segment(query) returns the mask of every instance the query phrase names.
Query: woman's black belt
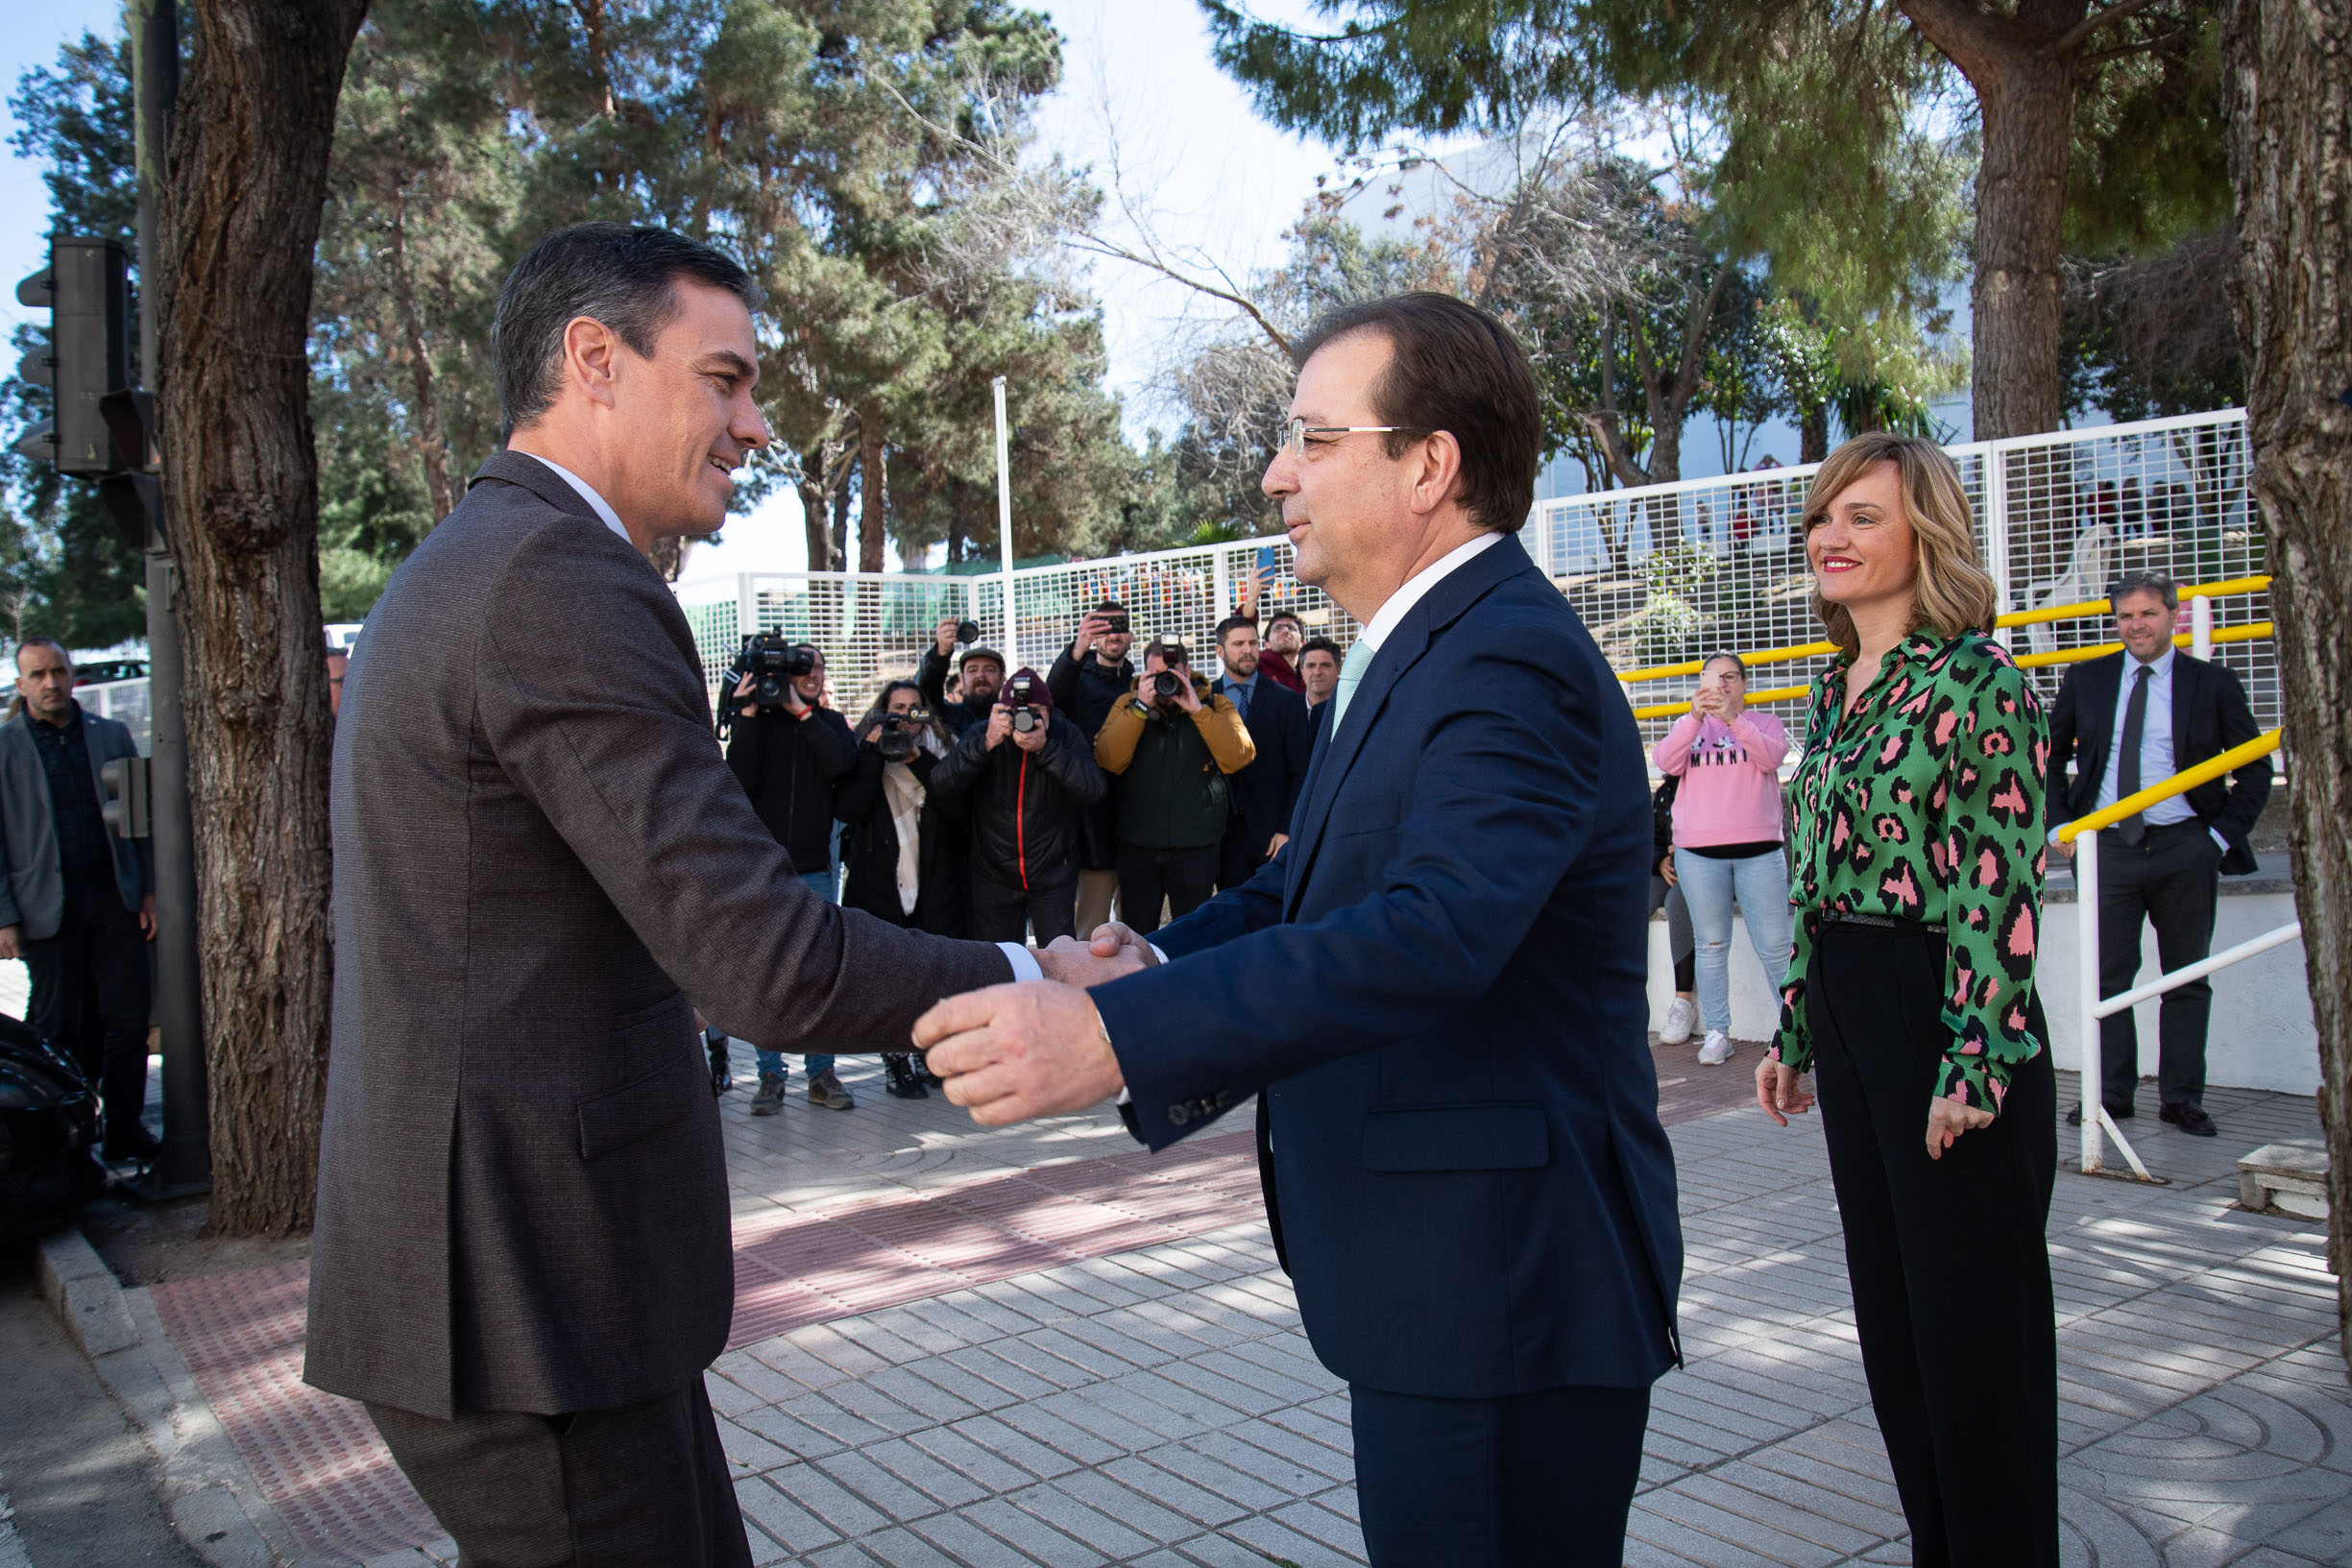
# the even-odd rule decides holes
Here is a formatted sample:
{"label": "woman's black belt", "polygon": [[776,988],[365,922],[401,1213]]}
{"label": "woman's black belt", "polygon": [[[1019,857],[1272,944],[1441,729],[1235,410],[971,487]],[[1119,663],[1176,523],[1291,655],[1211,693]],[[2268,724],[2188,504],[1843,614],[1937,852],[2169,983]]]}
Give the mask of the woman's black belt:
{"label": "woman's black belt", "polygon": [[1918,934],[1926,934],[1934,929],[1923,923],[1905,918],[1879,914],[1831,909],[1818,912],[1818,920],[1823,925],[1849,925]]}

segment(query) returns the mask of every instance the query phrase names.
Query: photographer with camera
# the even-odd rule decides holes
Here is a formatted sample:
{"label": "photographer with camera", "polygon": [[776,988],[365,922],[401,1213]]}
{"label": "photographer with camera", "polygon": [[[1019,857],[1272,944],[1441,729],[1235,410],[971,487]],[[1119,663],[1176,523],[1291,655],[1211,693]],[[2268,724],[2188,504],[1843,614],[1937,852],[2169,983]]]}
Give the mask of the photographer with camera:
{"label": "photographer with camera", "polygon": [[[836,815],[845,826],[842,841],[842,905],[900,927],[943,936],[965,937],[970,930],[964,800],[940,795],[930,787],[934,772],[955,743],[944,724],[920,703],[920,690],[912,681],[887,682],[871,710],[859,722],[857,762],[836,795]],[[885,1092],[898,1098],[926,1098],[925,1078],[907,1052],[885,1052]]]}
{"label": "photographer with camera", "polygon": [[[1047,681],[1055,707],[1071,718],[1090,745],[1107,715],[1133,686],[1133,670],[1128,656],[1133,640],[1130,616],[1125,605],[1107,598],[1083,619],[1070,646],[1055,658]],[[1086,809],[1078,880],[1077,930],[1088,933],[1110,919],[1117,883],[1115,825],[1108,794]]]}
{"label": "photographer with camera", "polygon": [[[934,647],[926,651],[918,667],[917,682],[925,706],[939,716],[958,737],[988,722],[1004,681],[1005,658],[995,650],[976,644],[981,632],[978,623],[950,616],[938,622]],[[952,701],[947,691],[951,660],[959,641],[968,645],[957,665],[961,690]]]}
{"label": "photographer with camera", "polygon": [[1145,651],[1143,676],[1108,716],[1095,739],[1095,759],[1113,777],[1120,904],[1124,924],[1140,935],[1158,929],[1163,903],[1179,919],[1209,899],[1218,872],[1219,849],[1229,822],[1231,795],[1225,776],[1248,766],[1256,754],[1254,745],[1231,699],[1214,692],[1190,667],[1188,652],[1180,642],[1155,640]]}
{"label": "photographer with camera", "polygon": [[[830,905],[839,903],[831,849],[836,790],[856,764],[856,744],[841,714],[819,705],[826,686],[823,652],[809,644],[790,644],[776,633],[749,637],[738,663],[726,760],[742,784],[758,816],[784,849],[810,890]],[[849,1110],[855,1103],[837,1076],[833,1054],[809,1054],[805,1059],[811,1102],[831,1109]],[[782,1054],[760,1047],[757,1051],[759,1085],[748,1111],[756,1117],[779,1112],[788,1077]]]}
{"label": "photographer with camera", "polygon": [[1030,929],[1038,947],[1074,932],[1078,856],[1083,808],[1103,797],[1108,785],[1077,725],[1055,711],[1046,680],[1026,667],[1007,680],[985,723],[966,731],[951,753],[931,774],[931,790],[939,798],[967,800],[970,818],[972,933],[983,939],[1019,942]]}

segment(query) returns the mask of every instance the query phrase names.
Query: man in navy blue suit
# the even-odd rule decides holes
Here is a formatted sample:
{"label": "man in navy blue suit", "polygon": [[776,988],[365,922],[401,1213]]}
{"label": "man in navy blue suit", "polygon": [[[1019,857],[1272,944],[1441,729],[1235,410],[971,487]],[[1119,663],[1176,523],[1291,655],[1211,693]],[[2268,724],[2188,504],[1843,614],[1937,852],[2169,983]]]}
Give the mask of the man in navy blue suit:
{"label": "man in navy blue suit", "polygon": [[1229,777],[1231,817],[1221,847],[1217,884],[1220,891],[1247,883],[1282,846],[1303,784],[1311,751],[1312,730],[1303,697],[1275,682],[1262,664],[1256,622],[1237,614],[1216,627],[1216,646],[1223,672],[1211,689],[1231,699],[1255,746],[1254,760]]}
{"label": "man in navy blue suit", "polygon": [[1130,972],[1086,990],[1047,982],[995,986],[942,1001],[914,1029],[953,1098],[987,1125],[1079,1109],[1118,1095],[1136,1136],[1162,1149],[1255,1093],[1268,1215],[1316,1354],[1350,1386],[1361,1520],[1373,1565],[1618,1564],[1653,1383],[1678,1357],[1673,1319],[1682,1266],[1674,1171],[1644,1032],[1645,920],[1652,821],[1637,728],[1612,673],[1578,619],[1512,536],[1530,507],[1541,439],[1537,396],[1523,354],[1501,326],[1455,299],[1417,293],[1339,311],[1305,337],[1289,426],[1263,488],[1281,502],[1298,570],[1365,627],[1318,722],[1310,771],[1284,847],[1256,877],[1143,942],[1114,925],[1098,931],[1093,953]]}

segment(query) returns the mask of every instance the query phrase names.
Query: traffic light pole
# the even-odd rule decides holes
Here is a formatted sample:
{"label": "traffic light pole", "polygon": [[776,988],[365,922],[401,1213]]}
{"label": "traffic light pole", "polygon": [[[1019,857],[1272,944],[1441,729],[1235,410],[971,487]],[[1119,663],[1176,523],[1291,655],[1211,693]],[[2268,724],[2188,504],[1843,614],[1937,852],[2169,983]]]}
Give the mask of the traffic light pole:
{"label": "traffic light pole", "polygon": [[[182,696],[183,662],[176,606],[177,569],[162,529],[150,528],[145,564],[152,732],[151,829],[157,881],[156,1012],[162,1038],[163,1148],[153,1170],[151,1197],[197,1192],[209,1188],[208,1086],[201,1001],[192,820],[188,790],[188,758]],[[175,0],[133,0],[137,170],[138,312],[142,385],[155,389],[160,380],[160,330],[156,304],[162,263],[158,227],[171,113],[179,84],[179,41]]]}

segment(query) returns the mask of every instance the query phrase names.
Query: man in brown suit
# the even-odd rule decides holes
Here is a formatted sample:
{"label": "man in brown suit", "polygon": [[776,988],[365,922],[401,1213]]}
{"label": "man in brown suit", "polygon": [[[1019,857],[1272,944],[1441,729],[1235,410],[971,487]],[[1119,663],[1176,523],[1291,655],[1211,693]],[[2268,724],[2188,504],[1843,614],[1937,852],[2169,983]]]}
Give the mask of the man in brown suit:
{"label": "man in brown suit", "polygon": [[695,1006],[732,1034],[792,1049],[903,1049],[913,1020],[934,998],[1034,970],[1027,953],[907,931],[815,898],[756,814],[714,741],[704,681],[686,618],[643,553],[656,537],[712,532],[725,516],[737,465],[768,435],[755,403],[757,288],[717,252],[656,229],[590,224],[548,236],[517,265],[498,301],[491,348],[509,436],[458,506],[394,576],[352,661],[336,736],[334,784],[336,995],[310,1295],[307,1380],[360,1401],[471,1568],[552,1564],[748,1565],[750,1556],[702,1377],[727,1337],[733,1295],[728,1198],[717,1112],[691,1015]]}

